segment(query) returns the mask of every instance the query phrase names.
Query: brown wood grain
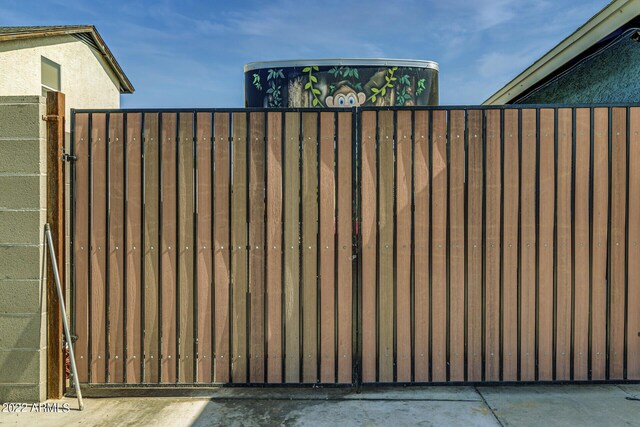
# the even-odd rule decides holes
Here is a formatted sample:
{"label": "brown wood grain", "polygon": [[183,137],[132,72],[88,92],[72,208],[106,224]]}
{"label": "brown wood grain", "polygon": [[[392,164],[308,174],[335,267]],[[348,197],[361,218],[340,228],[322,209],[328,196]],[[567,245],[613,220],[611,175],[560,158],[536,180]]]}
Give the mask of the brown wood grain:
{"label": "brown wood grain", "polygon": [[89,231],[89,202],[90,198],[89,187],[89,173],[90,167],[89,150],[90,144],[89,115],[85,113],[80,113],[75,116],[74,143],[74,151],[77,158],[75,166],[75,200],[73,204],[75,209],[74,220],[74,239],[73,246],[74,254],[75,298],[73,307],[75,311],[75,334],[77,338],[74,349],[77,367],[78,378],[81,383],[89,382],[88,372],[89,368],[89,341],[90,329],[89,306],[90,302],[89,275],[90,250]]}
{"label": "brown wood grain", "polygon": [[231,373],[231,382],[238,384],[246,383],[248,379],[248,350],[247,346],[248,324],[247,302],[248,286],[248,258],[247,247],[248,243],[247,222],[248,217],[247,206],[248,199],[247,164],[248,159],[247,128],[247,113],[232,113],[232,194],[230,215],[231,227],[231,296],[232,300],[231,339],[231,352],[232,356]]}
{"label": "brown wood grain", "polygon": [[412,113],[408,111],[397,111],[396,172],[396,253],[396,311],[397,315],[396,326],[396,382],[411,382],[411,261],[411,205],[412,177],[411,173]]}
{"label": "brown wood grain", "polygon": [[448,360],[450,381],[464,381],[465,377],[465,216],[465,112],[461,110],[450,111],[449,122],[449,247],[449,312],[448,316],[449,330],[449,355]]}
{"label": "brown wood grain", "polygon": [[376,321],[377,313],[376,304],[377,298],[376,291],[377,269],[378,265],[376,257],[377,251],[377,180],[376,157],[376,132],[377,120],[375,111],[363,111],[361,120],[362,132],[361,142],[362,150],[362,166],[361,209],[362,257],[361,261],[362,283],[362,381],[366,383],[376,382],[377,377],[376,356],[377,336]]}
{"label": "brown wood grain", "polygon": [[586,108],[577,108],[575,115],[575,153],[574,214],[574,239],[573,243],[574,257],[574,311],[573,352],[573,380],[588,380],[589,329],[590,281],[589,237],[590,233],[590,195],[591,127],[590,110]]}
{"label": "brown wood grain", "polygon": [[628,272],[627,317],[627,379],[634,380],[640,379],[640,310],[637,310],[640,306],[640,135],[640,108],[632,107],[629,113],[629,178],[628,245]]}
{"label": "brown wood grain", "polygon": [[143,280],[142,250],[142,188],[143,184],[142,167],[142,113],[129,113],[125,115],[127,120],[126,133],[127,173],[128,177],[126,198],[127,202],[126,229],[126,234],[125,238],[127,275],[125,286],[126,310],[126,321],[125,328],[127,332],[125,345],[126,351],[126,371],[125,382],[130,384],[143,382],[142,373],[143,354],[142,343],[143,329],[141,313],[143,309],[141,296]]}
{"label": "brown wood grain", "polygon": [[264,273],[266,257],[265,242],[265,214],[266,210],[265,191],[265,162],[266,158],[265,135],[265,113],[250,113],[249,168],[249,245],[250,249],[249,254],[250,329],[249,338],[249,382],[254,383],[265,383],[265,277]]}
{"label": "brown wood grain", "polygon": [[106,233],[107,213],[107,140],[106,113],[92,113],[91,141],[92,147],[92,187],[90,191],[92,195],[91,228],[91,267],[90,290],[91,311],[90,322],[91,326],[90,335],[91,344],[90,348],[91,356],[90,375],[89,382],[94,383],[106,383],[106,300],[106,249],[107,237]]}
{"label": "brown wood grain", "polygon": [[[627,137],[626,108],[612,108],[611,116],[611,223],[609,269],[610,303],[609,312],[610,316],[609,369],[609,379],[624,379],[625,323],[626,289],[626,245],[627,181]],[[640,308],[635,306],[635,311]]]}
{"label": "brown wood grain", "polygon": [[485,203],[485,267],[484,274],[485,286],[484,305],[485,315],[485,381],[500,381],[500,326],[501,322],[500,309],[500,284],[501,254],[500,246],[501,210],[501,145],[500,110],[486,110],[485,115],[486,130],[485,149],[486,155],[485,164],[486,168],[485,187],[486,194]]}
{"label": "brown wood grain", "polygon": [[431,259],[432,263],[431,292],[432,322],[431,326],[432,382],[443,382],[447,380],[447,240],[447,182],[448,178],[447,139],[447,118],[446,111],[439,110],[432,113],[432,133],[431,137],[432,153],[432,203],[431,208],[432,222]]}
{"label": "brown wood grain", "polygon": [[194,144],[193,125],[194,113],[179,113],[179,123],[178,148],[179,152],[178,169],[178,192],[179,196],[178,205],[179,241],[177,246],[179,285],[177,298],[179,306],[178,353],[178,382],[185,383],[195,383],[194,326],[195,321],[194,314],[194,289],[197,285],[194,281],[194,236],[193,232],[195,203],[194,196],[194,160],[193,156]]}
{"label": "brown wood grain", "polygon": [[572,198],[572,143],[573,139],[572,130],[572,110],[568,108],[562,108],[557,111],[557,153],[556,244],[555,256],[556,268],[556,306],[555,321],[556,325],[555,336],[555,380],[568,380],[571,376],[571,351],[572,309],[572,228],[571,220]]}
{"label": "brown wood grain", "polygon": [[178,207],[176,197],[176,172],[177,155],[176,134],[177,118],[175,113],[162,113],[161,146],[162,155],[161,166],[162,181],[161,190],[162,219],[161,224],[161,273],[162,277],[160,294],[161,302],[161,330],[160,337],[161,343],[160,382],[165,383],[175,383],[177,379],[177,361],[176,280],[178,276],[177,263],[177,213]]}
{"label": "brown wood grain", "polygon": [[554,305],[554,243],[555,211],[555,168],[554,137],[555,121],[553,109],[541,109],[539,113],[539,144],[539,215],[538,246],[538,380],[545,381],[553,379],[553,340],[554,334],[553,327]]}
{"label": "brown wood grain", "polygon": [[318,113],[302,113],[302,120],[302,259],[302,280],[301,284],[302,302],[302,379],[303,383],[316,383],[318,379],[318,334],[317,330],[318,314],[318,285],[317,281],[318,269],[317,263],[318,225],[318,135]]}
{"label": "brown wood grain", "polygon": [[231,361],[230,340],[231,317],[230,306],[230,274],[231,270],[230,259],[231,250],[230,243],[230,142],[229,113],[214,113],[214,120],[214,207],[214,231],[213,235],[214,259],[214,349],[215,353],[213,379],[215,383],[225,384],[230,382],[230,365]]}
{"label": "brown wood grain", "polygon": [[285,340],[285,383],[300,383],[301,350],[300,317],[300,235],[299,231],[300,211],[299,207],[300,199],[300,171],[299,167],[300,155],[300,113],[289,112],[285,114],[284,165],[284,270],[284,318]]}
{"label": "brown wood grain", "polygon": [[501,314],[502,352],[502,381],[517,381],[518,375],[518,235],[519,193],[520,189],[519,174],[519,119],[517,110],[504,110],[503,161],[503,180],[502,243],[502,269],[501,302],[502,310]]}
{"label": "brown wood grain", "polygon": [[320,262],[319,270],[320,280],[319,311],[320,333],[320,383],[334,383],[336,379],[335,364],[336,346],[335,325],[336,305],[335,292],[335,233],[336,229],[335,182],[334,149],[335,121],[335,114],[330,112],[321,112],[320,117],[320,148],[319,197],[320,201],[319,226]]}
{"label": "brown wood grain", "polygon": [[379,204],[379,243],[378,312],[378,332],[379,336],[378,349],[378,381],[382,383],[390,383],[394,381],[394,322],[395,318],[394,295],[394,272],[393,265],[394,243],[394,214],[393,210],[394,202],[394,111],[379,111],[378,116],[378,170],[379,180],[378,184]]}
{"label": "brown wood grain", "polygon": [[159,213],[160,169],[159,148],[160,144],[159,133],[159,116],[155,113],[145,113],[143,118],[144,122],[144,162],[143,166],[145,171],[144,182],[144,205],[145,209],[143,221],[144,245],[144,274],[143,278],[144,284],[143,292],[144,304],[144,327],[143,350],[144,361],[143,372],[143,383],[158,383],[160,370],[159,337],[160,328],[159,309],[160,276],[159,261],[161,253],[159,239]]}
{"label": "brown wood grain", "polygon": [[483,174],[483,113],[479,110],[469,110],[467,114],[467,143],[468,147],[467,156],[468,167],[467,184],[467,222],[466,226],[467,240],[467,325],[467,381],[482,381],[483,327],[483,240]]}
{"label": "brown wood grain", "polygon": [[197,190],[196,194],[197,224],[197,241],[193,243],[196,257],[195,273],[197,277],[196,287],[197,297],[196,303],[197,347],[196,359],[197,367],[195,378],[198,383],[212,383],[213,353],[212,336],[213,310],[212,229],[213,220],[212,211],[212,175],[213,171],[212,156],[212,114],[204,113],[196,113],[196,132],[195,136],[196,152],[196,170]]}
{"label": "brown wood grain", "polygon": [[337,253],[336,267],[337,271],[337,323],[337,354],[338,358],[337,381],[343,384],[352,383],[352,374],[353,370],[352,361],[353,353],[352,344],[353,308],[352,235],[352,143],[352,112],[341,113],[341,111],[338,115],[337,156]]}
{"label": "brown wood grain", "polygon": [[591,380],[606,380],[607,324],[606,314],[607,306],[607,250],[609,213],[609,157],[608,108],[594,108],[593,113],[593,188],[591,260]]}
{"label": "brown wood grain", "polygon": [[519,259],[520,283],[520,381],[534,381],[536,373],[536,245],[536,202],[537,132],[536,109],[523,109],[521,115],[521,173],[520,194],[520,255]]}
{"label": "brown wood grain", "polygon": [[267,268],[266,273],[267,311],[267,375],[266,379],[268,383],[281,383],[283,379],[282,374],[283,358],[282,313],[282,278],[283,228],[282,219],[283,191],[282,174],[283,170],[282,147],[283,138],[282,127],[282,113],[270,112],[267,115],[267,127],[268,131],[266,143],[267,168],[266,187],[266,228],[267,232],[266,239]]}
{"label": "brown wood grain", "polygon": [[109,250],[108,258],[109,277],[108,332],[108,383],[124,383],[124,298],[125,288],[124,265],[124,219],[124,174],[125,170],[124,157],[124,142],[123,113],[117,113],[110,114],[108,134],[109,142]]}
{"label": "brown wood grain", "polygon": [[[65,201],[65,167],[64,162],[60,154],[65,146],[65,94],[58,92],[48,92],[46,102],[47,124],[46,136],[47,140],[46,177],[47,186],[46,191],[47,204],[46,220],[50,227],[53,251],[55,253],[62,294],[66,296],[66,256]],[[47,328],[47,388],[47,399],[62,399],[65,389],[65,362],[63,354],[63,339],[64,333],[57,287],[54,280],[48,280],[46,294]],[[47,277],[52,278],[54,274],[52,262],[48,258],[47,263]]]}
{"label": "brown wood grain", "polygon": [[429,111],[415,111],[414,116],[414,165],[413,169],[414,189],[414,229],[413,233],[414,245],[414,355],[414,382],[429,382],[429,347],[430,337],[429,282],[430,272],[429,253],[430,231],[430,181],[429,144]]}

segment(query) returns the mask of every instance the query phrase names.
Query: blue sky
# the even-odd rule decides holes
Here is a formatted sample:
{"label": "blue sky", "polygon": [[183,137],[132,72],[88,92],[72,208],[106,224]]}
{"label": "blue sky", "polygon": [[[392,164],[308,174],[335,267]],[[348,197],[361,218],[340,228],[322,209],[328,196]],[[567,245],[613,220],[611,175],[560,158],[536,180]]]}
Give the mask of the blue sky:
{"label": "blue sky", "polygon": [[136,93],[122,96],[122,107],[240,107],[244,105],[243,82],[243,65],[247,62],[279,59],[373,57],[434,60],[440,63],[440,104],[478,104],[572,32],[607,4],[608,0],[392,0],[351,1],[347,0],[198,1],[194,0],[85,0],[0,0],[0,26],[25,25],[94,24],[136,88]]}

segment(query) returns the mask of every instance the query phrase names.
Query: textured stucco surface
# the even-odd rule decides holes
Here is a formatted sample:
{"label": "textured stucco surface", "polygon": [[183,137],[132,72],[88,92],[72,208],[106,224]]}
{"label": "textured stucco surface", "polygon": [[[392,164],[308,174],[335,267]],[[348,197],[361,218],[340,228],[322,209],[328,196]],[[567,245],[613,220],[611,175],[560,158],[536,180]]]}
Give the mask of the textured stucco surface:
{"label": "textured stucco surface", "polygon": [[15,401],[42,401],[46,396],[46,307],[44,299],[45,280],[43,227],[46,219],[46,153],[45,122],[41,119],[45,112],[45,99],[39,96],[0,97],[0,402]]}
{"label": "textured stucco surface", "polygon": [[592,57],[575,66],[564,74],[516,102],[518,104],[589,103],[631,103],[640,101],[640,43],[630,40],[628,36],[624,38]]}
{"label": "textured stucco surface", "polygon": [[0,79],[0,96],[41,95],[41,57],[43,56],[61,65],[61,90],[66,96],[66,111],[67,129],[70,129],[70,108],[120,108],[120,94],[116,77],[97,52],[84,43],[71,36],[52,37],[0,42]]}

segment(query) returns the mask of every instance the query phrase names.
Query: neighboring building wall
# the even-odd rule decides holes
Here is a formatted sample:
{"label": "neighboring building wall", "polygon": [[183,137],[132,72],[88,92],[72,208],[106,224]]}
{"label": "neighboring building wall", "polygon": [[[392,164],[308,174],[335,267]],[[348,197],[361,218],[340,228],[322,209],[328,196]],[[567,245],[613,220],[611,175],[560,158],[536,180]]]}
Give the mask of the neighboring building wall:
{"label": "neighboring building wall", "polygon": [[93,108],[120,108],[120,92],[117,78],[98,52],[79,40],[72,36],[57,36],[4,42],[0,43],[0,76],[11,76],[11,78],[0,78],[0,96],[41,96],[41,55],[61,65],[61,91],[66,95],[66,128],[70,130],[70,109]]}
{"label": "neighboring building wall", "polygon": [[46,333],[45,250],[43,232],[46,215],[46,126],[41,117],[46,113],[45,97],[30,96],[26,97],[0,97],[0,402],[28,402],[43,401],[46,396]]}
{"label": "neighboring building wall", "polygon": [[640,101],[640,44],[626,36],[614,44],[609,46],[603,51],[575,66],[564,74],[551,80],[548,83],[515,102],[515,104],[594,103],[635,103]]}

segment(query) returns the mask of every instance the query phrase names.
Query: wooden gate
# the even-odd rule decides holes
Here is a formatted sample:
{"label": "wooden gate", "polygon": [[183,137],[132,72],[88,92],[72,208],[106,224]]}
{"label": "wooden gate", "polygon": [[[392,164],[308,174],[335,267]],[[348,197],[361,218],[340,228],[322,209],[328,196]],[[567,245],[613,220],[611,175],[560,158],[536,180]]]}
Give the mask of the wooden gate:
{"label": "wooden gate", "polygon": [[119,112],[75,112],[74,119],[75,164],[74,223],[74,322],[79,375],[82,382],[140,384],[353,383],[352,175],[353,111],[337,112],[249,112],[245,111]]}
{"label": "wooden gate", "polygon": [[640,107],[546,107],[536,108],[370,108],[354,110],[269,110],[75,111],[73,122],[74,155],[72,240],[73,316],[80,381],[95,384],[211,384],[320,383],[324,384],[639,380],[640,372]]}

